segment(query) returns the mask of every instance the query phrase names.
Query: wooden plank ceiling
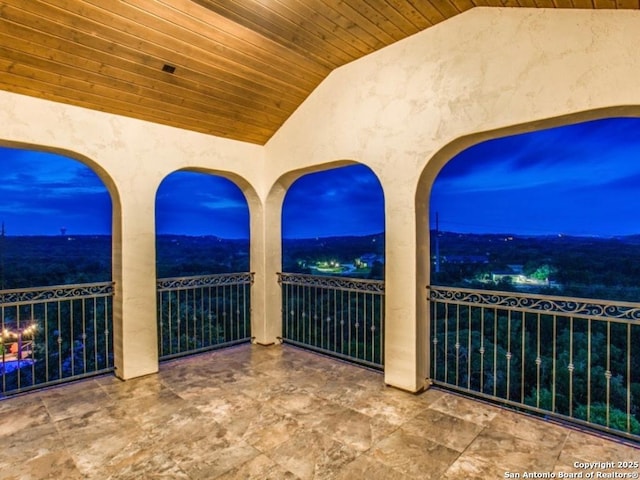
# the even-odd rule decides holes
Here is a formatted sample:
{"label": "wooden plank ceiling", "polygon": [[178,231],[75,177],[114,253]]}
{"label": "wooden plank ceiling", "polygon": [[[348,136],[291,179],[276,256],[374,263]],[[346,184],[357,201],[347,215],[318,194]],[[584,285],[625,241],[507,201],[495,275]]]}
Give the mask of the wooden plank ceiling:
{"label": "wooden plank ceiling", "polygon": [[638,0],[121,0],[3,0],[0,4],[0,89],[253,143],[264,144],[310,93],[333,69],[431,26],[475,6],[575,8],[640,8]]}

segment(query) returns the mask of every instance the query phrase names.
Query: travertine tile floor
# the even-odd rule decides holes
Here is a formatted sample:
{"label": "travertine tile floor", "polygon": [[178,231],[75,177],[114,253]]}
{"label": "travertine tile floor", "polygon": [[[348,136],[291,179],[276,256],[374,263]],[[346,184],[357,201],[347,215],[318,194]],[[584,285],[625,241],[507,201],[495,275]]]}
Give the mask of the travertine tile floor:
{"label": "travertine tile floor", "polygon": [[524,473],[565,473],[614,472],[639,473],[639,469],[574,468],[575,462],[639,461],[640,449],[434,389],[415,396],[383,385],[383,375],[288,346],[265,347],[245,345],[161,364],[160,374],[124,382],[105,376],[0,401],[0,479],[270,479],[472,479],[525,478]]}

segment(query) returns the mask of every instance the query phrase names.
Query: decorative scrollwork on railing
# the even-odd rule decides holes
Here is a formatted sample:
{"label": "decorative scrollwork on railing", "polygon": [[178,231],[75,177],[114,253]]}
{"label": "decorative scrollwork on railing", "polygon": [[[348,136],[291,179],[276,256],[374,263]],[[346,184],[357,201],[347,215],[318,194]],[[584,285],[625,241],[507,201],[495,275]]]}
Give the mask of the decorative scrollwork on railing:
{"label": "decorative scrollwork on railing", "polygon": [[113,282],[103,282],[101,283],[62,285],[24,289],[0,290],[0,305],[5,306],[17,306],[27,304],[45,303],[60,300],[65,300],[93,298],[113,296],[114,288]]}
{"label": "decorative scrollwork on railing", "polygon": [[281,284],[286,284],[333,289],[339,290],[359,292],[367,292],[380,294],[384,294],[385,286],[384,281],[380,280],[363,280],[354,278],[330,276],[325,276],[291,273],[278,273],[278,282]]}
{"label": "decorative scrollwork on railing", "polygon": [[483,306],[536,313],[577,316],[584,318],[612,320],[640,320],[640,304],[591,299],[585,299],[569,297],[558,297],[542,295],[528,295],[510,292],[485,291],[431,286],[429,290],[429,300],[438,302],[451,303],[474,306]]}
{"label": "decorative scrollwork on railing", "polygon": [[205,287],[228,286],[234,285],[253,284],[254,273],[244,272],[239,273],[234,273],[207,275],[183,277],[164,278],[157,280],[157,291],[169,291]]}

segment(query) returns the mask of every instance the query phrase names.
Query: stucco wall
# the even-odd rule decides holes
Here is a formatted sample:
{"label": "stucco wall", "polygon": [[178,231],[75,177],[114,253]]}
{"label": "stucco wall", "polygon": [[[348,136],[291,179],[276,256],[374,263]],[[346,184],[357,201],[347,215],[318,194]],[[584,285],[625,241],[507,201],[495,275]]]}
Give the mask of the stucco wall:
{"label": "stucco wall", "polygon": [[606,115],[640,113],[637,108],[601,109],[640,105],[640,51],[640,11],[620,10],[581,10],[502,8],[476,8],[332,72],[266,145],[267,173],[274,182],[291,169],[317,168],[322,163],[349,158],[366,164],[379,176],[385,195],[386,219],[386,382],[410,390],[419,389],[427,375],[426,340],[427,316],[425,287],[428,283],[428,197],[432,179],[445,162],[464,147],[488,137]]}
{"label": "stucco wall", "polygon": [[447,21],[336,70],[323,82],[266,145],[267,159],[274,179],[290,169],[324,162],[329,158],[354,158],[373,165],[380,175],[396,176],[399,157],[408,168],[422,169],[434,152],[458,137],[517,124],[615,105],[639,104],[640,94],[636,81],[640,62],[637,46],[640,38],[640,10],[579,10],[507,8],[474,8]]}
{"label": "stucco wall", "polygon": [[[237,182],[258,214],[260,209],[252,184],[260,184],[264,150],[259,146],[227,140],[177,129],[0,91],[0,144],[52,150],[80,160],[93,167],[106,184],[112,196],[114,253],[113,258],[113,279],[116,283],[114,306],[114,344],[117,376],[129,378],[157,371],[155,233],[155,197],[158,186],[165,176],[178,169],[198,167],[225,174]],[[258,259],[263,252],[251,250]],[[258,216],[258,230],[262,229]],[[256,241],[252,247],[261,245]]]}
{"label": "stucco wall", "polygon": [[247,196],[251,208],[252,268],[257,274],[252,294],[253,333],[261,343],[274,342],[280,331],[280,298],[275,273],[281,266],[280,245],[281,203],[287,188],[298,176],[333,162],[357,161],[368,165],[379,177],[385,194],[386,222],[386,382],[411,391],[422,387],[427,376],[426,291],[428,280],[428,191],[438,168],[456,152],[480,138],[605,115],[636,113],[640,100],[640,50],[640,11],[564,10],[476,8],[333,72],[296,111],[264,148],[3,92],[0,92],[0,143],[35,145],[73,153],[95,167],[110,188],[114,204],[114,273],[118,298],[116,342],[119,374],[124,379],[156,371],[154,211],[155,192],[163,177],[176,169],[192,167],[223,173],[236,180]]}

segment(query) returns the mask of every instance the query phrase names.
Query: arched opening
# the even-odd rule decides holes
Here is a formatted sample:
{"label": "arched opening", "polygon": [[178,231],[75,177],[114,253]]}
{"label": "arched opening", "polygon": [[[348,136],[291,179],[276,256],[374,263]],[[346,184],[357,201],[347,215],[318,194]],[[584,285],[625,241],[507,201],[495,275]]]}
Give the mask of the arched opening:
{"label": "arched opening", "polygon": [[[445,165],[434,182],[431,194],[431,230],[435,233],[437,216],[439,233],[432,244],[433,272],[432,284],[468,286],[571,296],[636,301],[640,296],[638,273],[632,260],[640,254],[635,248],[634,236],[640,232],[640,218],[637,214],[640,202],[636,186],[640,165],[635,159],[640,148],[639,120],[634,118],[599,120],[486,141],[464,150]],[[625,255],[610,254],[623,246]]]}
{"label": "arched opening", "polygon": [[249,208],[242,190],[232,181],[224,177],[207,173],[183,170],[172,173],[163,180],[156,195],[156,234],[158,306],[158,326],[159,356],[161,360],[249,341],[251,337],[250,316],[250,286],[253,278],[249,271],[250,261],[249,228]]}
{"label": "arched opening", "polygon": [[282,272],[279,279],[282,286],[283,338],[286,342],[378,368],[384,366],[384,196],[379,180],[368,166],[357,164],[308,173],[293,182],[285,195],[282,210]]}
{"label": "arched opening", "polygon": [[7,395],[113,370],[114,362],[113,344],[112,221],[112,196],[115,189],[104,172],[87,159],[76,160],[77,155],[67,152],[50,152],[30,146],[9,144],[0,148],[0,223],[0,359],[1,393]]}
{"label": "arched opening", "polygon": [[634,407],[640,399],[640,356],[630,341],[640,333],[637,321],[639,268],[640,198],[637,189],[640,172],[640,118],[600,119],[488,140],[458,152],[440,169],[430,189],[429,210],[431,242],[427,262],[429,270],[430,375],[434,383],[441,386],[636,439],[640,436],[640,418]]}

